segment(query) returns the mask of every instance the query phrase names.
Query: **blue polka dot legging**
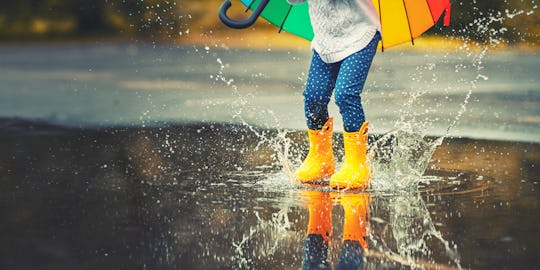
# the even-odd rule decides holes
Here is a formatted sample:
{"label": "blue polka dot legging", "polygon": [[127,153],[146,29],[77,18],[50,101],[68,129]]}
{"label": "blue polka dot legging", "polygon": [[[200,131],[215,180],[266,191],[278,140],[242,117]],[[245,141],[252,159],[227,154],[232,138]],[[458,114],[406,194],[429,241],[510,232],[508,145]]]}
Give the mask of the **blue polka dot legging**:
{"label": "blue polka dot legging", "polygon": [[344,128],[346,132],[357,132],[365,120],[365,116],[361,103],[361,99],[360,95],[362,91],[374,56],[376,52],[378,42],[381,36],[377,33],[368,45],[361,50],[336,63],[327,63],[323,62],[318,53],[314,51],[305,90],[303,94],[305,114],[308,128],[312,130],[316,130],[321,129],[324,124],[328,119],[328,105],[333,91],[335,101],[343,118]]}

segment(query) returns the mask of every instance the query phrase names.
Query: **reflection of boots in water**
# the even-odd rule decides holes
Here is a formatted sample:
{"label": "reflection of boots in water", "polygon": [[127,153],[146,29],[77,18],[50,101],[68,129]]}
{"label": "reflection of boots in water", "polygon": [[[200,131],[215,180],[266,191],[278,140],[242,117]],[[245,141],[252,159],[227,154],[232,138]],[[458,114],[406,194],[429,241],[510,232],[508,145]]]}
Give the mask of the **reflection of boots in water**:
{"label": "reflection of boots in water", "polygon": [[304,242],[303,265],[303,269],[331,269],[328,260],[328,245],[330,240],[332,228],[331,213],[332,215],[332,202],[329,194],[324,192],[316,191],[305,191],[301,193],[305,198],[307,202],[309,211],[309,222],[307,232],[307,237]]}
{"label": "reflection of boots in water", "polygon": [[344,210],[344,215],[343,240],[339,262],[336,269],[361,269],[363,264],[364,252],[368,249],[366,228],[368,220],[368,214],[370,199],[371,199],[369,194],[362,193],[360,194],[343,194],[340,199],[340,202]]}

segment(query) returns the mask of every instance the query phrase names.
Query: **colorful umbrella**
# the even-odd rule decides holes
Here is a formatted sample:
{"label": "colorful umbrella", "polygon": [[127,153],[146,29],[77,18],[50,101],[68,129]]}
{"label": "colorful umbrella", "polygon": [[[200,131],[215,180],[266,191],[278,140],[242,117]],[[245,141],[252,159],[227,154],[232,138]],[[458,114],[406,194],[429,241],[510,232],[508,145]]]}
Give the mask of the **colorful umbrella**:
{"label": "colorful umbrella", "polygon": [[[381,24],[382,38],[380,45],[381,50],[409,41],[414,44],[414,39],[419,36],[433,26],[439,19],[444,12],[445,14],[444,25],[449,25],[450,7],[450,0],[372,0],[374,8],[377,12]],[[243,4],[253,11],[250,17],[244,20],[239,21],[230,19],[226,13],[231,4],[230,0],[225,0],[219,12],[219,16],[223,23],[233,28],[246,28],[252,25],[260,15],[279,28],[279,31],[284,30],[309,40],[313,39],[313,31],[310,23],[308,11],[307,2],[299,5],[291,5],[285,0],[240,0]]]}

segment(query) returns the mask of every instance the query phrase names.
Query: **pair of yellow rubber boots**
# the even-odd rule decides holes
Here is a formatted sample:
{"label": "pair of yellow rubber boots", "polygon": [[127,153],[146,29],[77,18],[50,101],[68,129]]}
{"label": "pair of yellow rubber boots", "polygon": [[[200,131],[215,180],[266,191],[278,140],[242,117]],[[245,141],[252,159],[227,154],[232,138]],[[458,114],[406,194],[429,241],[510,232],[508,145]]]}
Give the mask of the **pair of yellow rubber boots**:
{"label": "pair of yellow rubber boots", "polygon": [[338,189],[364,189],[368,188],[370,181],[370,168],[366,161],[368,132],[368,122],[364,123],[357,132],[348,132],[344,131],[344,145],[345,155],[343,165],[337,173],[335,173],[335,163],[332,145],[333,118],[329,118],[321,130],[308,130],[309,141],[310,145],[308,155],[300,167],[296,170],[295,175],[298,180],[303,183],[314,183],[330,176],[330,187]]}

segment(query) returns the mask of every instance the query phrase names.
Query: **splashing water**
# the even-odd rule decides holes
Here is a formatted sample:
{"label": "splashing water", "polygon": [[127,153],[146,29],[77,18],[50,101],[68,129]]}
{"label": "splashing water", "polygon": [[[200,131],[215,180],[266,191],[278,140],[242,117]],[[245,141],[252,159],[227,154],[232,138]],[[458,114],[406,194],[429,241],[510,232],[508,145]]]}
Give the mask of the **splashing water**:
{"label": "splashing water", "polygon": [[[224,73],[225,66],[220,58],[215,59],[220,65],[220,69],[215,79],[225,83],[230,86],[237,99],[231,106],[234,108],[232,118],[240,121],[244,127],[246,127],[259,138],[259,143],[255,150],[264,145],[271,147],[274,151],[276,153],[273,159],[275,164],[273,165],[282,166],[288,177],[292,181],[294,179],[291,172],[289,158],[289,151],[292,143],[291,139],[287,137],[287,130],[280,128],[280,120],[271,109],[258,108],[255,106],[250,107],[248,98],[255,98],[252,96],[246,96],[241,94],[235,84],[233,79],[227,79]],[[247,109],[253,111],[258,111],[259,117],[265,119],[265,128],[272,130],[278,130],[277,134],[269,135],[250,124],[248,122],[244,117],[244,111]]]}
{"label": "splashing water", "polygon": [[[441,268],[432,257],[436,253],[442,253],[437,255],[442,258],[441,254],[446,254],[448,260],[452,262],[457,268],[461,269],[460,260],[456,244],[451,243],[444,238],[441,233],[435,226],[424,200],[419,194],[411,193],[406,193],[399,196],[381,196],[377,197],[371,214],[372,220],[370,234],[370,238],[372,245],[370,249],[371,256],[387,262],[382,265],[396,263],[408,266],[414,269],[433,268]],[[385,233],[389,233],[393,236],[391,238],[385,237]],[[379,252],[386,255],[380,257]]]}
{"label": "splashing water", "polygon": [[[370,239],[374,244],[371,249],[379,251],[389,257],[396,256],[398,262],[402,265],[407,265],[414,269],[433,268],[429,265],[435,262],[429,258],[438,246],[457,269],[462,269],[457,245],[446,240],[435,226],[423,199],[416,192],[420,183],[430,181],[429,177],[424,177],[424,173],[435,150],[450,133],[467,110],[467,105],[479,81],[488,80],[488,75],[482,74],[483,66],[483,61],[489,49],[502,43],[499,35],[505,33],[505,29],[494,30],[490,27],[492,23],[499,22],[505,18],[492,16],[486,19],[476,21],[478,31],[487,31],[489,35],[488,42],[477,54],[471,51],[470,40],[464,40],[464,44],[460,49],[465,52],[468,64],[461,64],[455,68],[457,73],[466,70],[476,73],[475,78],[467,82],[468,88],[454,117],[449,118],[449,123],[444,134],[439,137],[430,137],[425,135],[431,126],[433,119],[422,122],[415,121],[416,116],[413,108],[422,106],[420,98],[427,93],[429,89],[420,89],[411,93],[409,100],[402,108],[402,117],[395,125],[393,130],[380,138],[370,145],[370,156],[376,156],[372,163],[373,179],[373,189],[381,191],[388,191],[402,190],[406,192],[398,192],[397,196],[379,197],[373,213],[374,227],[370,234]],[[380,232],[391,232],[392,238],[391,244]],[[515,12],[511,14],[507,12],[507,19],[525,12]],[[377,213],[385,213],[386,219],[377,217]]]}
{"label": "splashing water", "polygon": [[[487,14],[485,17],[477,18],[467,31],[473,32],[470,36],[476,37],[485,35],[485,45],[466,37],[461,38],[463,45],[459,49],[458,53],[464,55],[459,64],[456,64],[456,73],[468,72],[467,76],[474,75],[471,80],[462,80],[454,86],[449,85],[445,90],[447,93],[454,88],[462,87],[466,88],[462,101],[458,106],[454,115],[448,115],[445,120],[437,117],[429,117],[430,113],[436,113],[438,108],[445,106],[445,100],[439,101],[434,104],[432,99],[428,95],[425,100],[421,99],[434,89],[441,88],[438,84],[438,78],[445,76],[441,72],[438,76],[437,63],[430,63],[417,67],[416,72],[410,76],[413,81],[422,82],[420,88],[410,90],[409,100],[400,108],[400,118],[395,124],[393,129],[370,145],[370,156],[380,157],[374,159],[372,163],[373,181],[373,189],[378,190],[399,190],[405,188],[412,190],[416,190],[419,183],[425,181],[422,177],[435,150],[451,132],[466,112],[472,94],[478,83],[490,79],[487,75],[482,73],[484,69],[483,62],[490,48],[494,48],[501,44],[504,40],[503,36],[507,29],[500,26],[501,22],[523,15],[530,16],[535,11],[516,10],[510,11],[506,10],[505,14],[500,12]],[[430,131],[436,121],[447,121],[447,128],[441,136],[435,137],[429,137]],[[417,108],[426,108],[423,112],[419,113]],[[428,115],[423,120],[418,119],[421,115]],[[481,47],[474,51],[473,47]],[[441,62],[445,61],[446,55]]]}
{"label": "splashing water", "polygon": [[[270,218],[264,218],[257,212],[254,213],[257,220],[257,224],[250,227],[248,234],[244,234],[241,239],[233,243],[235,250],[234,262],[238,269],[256,268],[256,264],[252,260],[252,258],[259,259],[263,258],[272,262],[272,258],[284,250],[290,251],[300,248],[293,243],[300,242],[304,235],[292,230],[293,223],[289,219],[289,207],[285,206],[281,206],[272,214]],[[260,242],[256,245],[252,244],[255,242]],[[260,241],[261,239],[269,241]]]}

